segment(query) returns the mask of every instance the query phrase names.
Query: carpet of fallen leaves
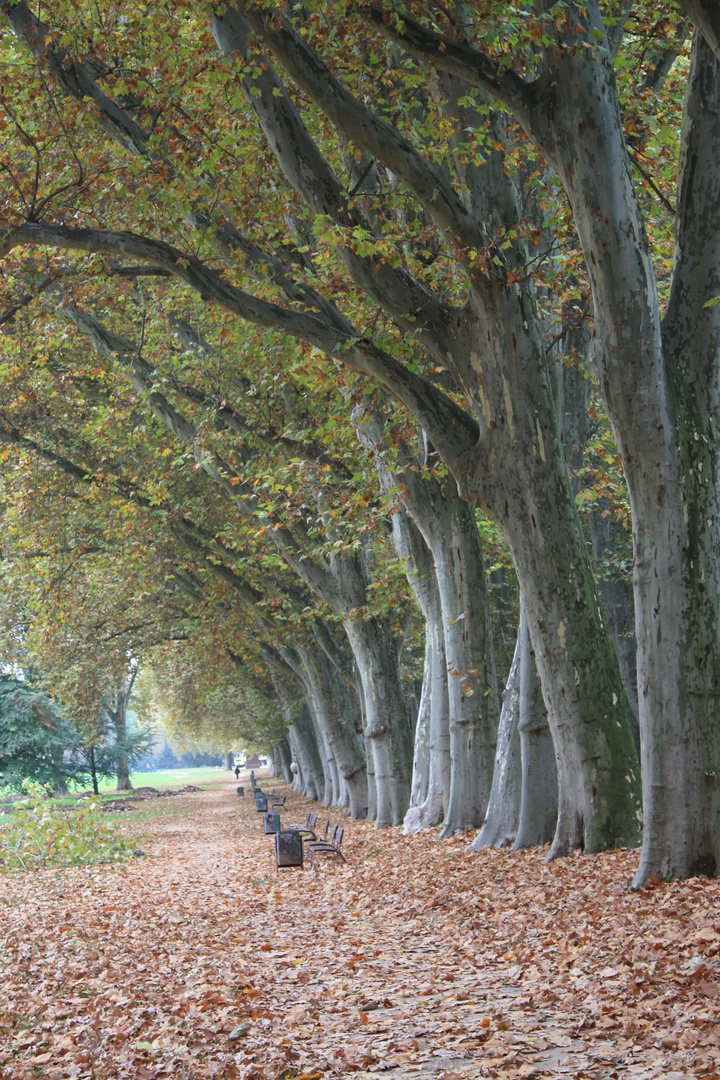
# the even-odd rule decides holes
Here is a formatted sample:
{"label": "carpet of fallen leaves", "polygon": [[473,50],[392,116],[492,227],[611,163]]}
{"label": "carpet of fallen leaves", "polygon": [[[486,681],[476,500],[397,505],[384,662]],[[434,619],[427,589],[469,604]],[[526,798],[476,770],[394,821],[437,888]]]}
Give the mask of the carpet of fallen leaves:
{"label": "carpet of fallen leaves", "polygon": [[[251,797],[239,798],[229,783],[226,789],[167,798],[148,820],[119,814],[123,830],[136,837],[147,856],[125,865],[0,876],[0,1076],[9,1080],[216,1078],[323,1080],[391,1076],[459,1080],[468,1077],[626,1077],[636,1079],[720,1076],[720,882],[699,879],[630,893],[627,886],[637,854],[622,852],[543,863],[544,852],[468,854],[466,836],[440,842],[434,834],[408,838],[397,829],[378,832],[365,823],[344,823],[348,866],[324,856],[315,871],[275,871],[272,838],[265,837]],[[301,822],[312,805],[290,792],[282,823]]]}

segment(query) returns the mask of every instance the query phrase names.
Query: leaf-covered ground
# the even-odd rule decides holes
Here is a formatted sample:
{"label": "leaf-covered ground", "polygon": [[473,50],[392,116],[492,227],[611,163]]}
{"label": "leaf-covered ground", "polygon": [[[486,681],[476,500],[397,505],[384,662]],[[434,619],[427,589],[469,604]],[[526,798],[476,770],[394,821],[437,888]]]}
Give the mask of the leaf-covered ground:
{"label": "leaf-covered ground", "polygon": [[[572,858],[545,865],[542,852],[467,854],[465,837],[443,842],[430,835],[405,839],[399,830],[376,831],[365,823],[346,823],[347,867],[325,857],[316,872],[274,871],[273,848],[250,797],[239,799],[230,783],[225,791],[177,796],[140,821],[122,814],[122,830],[134,832],[148,857],[123,866],[0,876],[0,1075],[8,1080],[38,1078],[247,1078],[419,1077],[452,1080],[468,1077],[626,1077],[634,1079],[720,1076],[720,883],[701,879],[629,893],[633,852]],[[303,820],[310,804],[291,793],[282,822]]]}

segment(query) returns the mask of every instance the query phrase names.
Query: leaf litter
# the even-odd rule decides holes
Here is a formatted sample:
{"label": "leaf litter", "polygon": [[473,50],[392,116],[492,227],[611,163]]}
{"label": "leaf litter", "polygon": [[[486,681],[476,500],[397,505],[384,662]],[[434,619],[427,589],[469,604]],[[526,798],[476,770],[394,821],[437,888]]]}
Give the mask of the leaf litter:
{"label": "leaf litter", "polygon": [[[434,832],[406,838],[398,828],[378,832],[369,824],[344,822],[347,866],[325,857],[315,872],[275,871],[272,838],[264,836],[251,799],[238,799],[233,788],[178,796],[171,811],[138,821],[123,813],[122,831],[139,839],[148,857],[130,864],[0,876],[0,1075],[5,1080],[152,1080],[168,1076],[181,1080],[317,1080],[407,1077],[440,1080],[571,1077],[640,1080],[720,1077],[720,882],[701,879],[628,891],[637,852],[617,852],[543,862],[547,851],[467,853],[468,834],[440,842]],[[311,804],[290,791],[285,820],[300,820]]]}

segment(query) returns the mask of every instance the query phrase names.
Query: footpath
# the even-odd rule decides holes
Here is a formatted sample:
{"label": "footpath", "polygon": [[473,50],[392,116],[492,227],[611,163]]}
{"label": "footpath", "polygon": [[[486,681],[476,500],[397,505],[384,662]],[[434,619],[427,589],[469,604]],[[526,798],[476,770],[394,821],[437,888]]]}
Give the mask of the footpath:
{"label": "footpath", "polygon": [[[325,856],[315,871],[275,871],[274,850],[247,786],[242,799],[229,781],[226,789],[167,798],[150,818],[119,814],[122,830],[137,837],[146,857],[125,865],[0,876],[0,1076],[5,1080],[205,1080],[369,1080],[381,1077],[444,1080],[576,1077],[645,1080],[720,1076],[720,883],[701,879],[629,893],[635,852],[543,862],[545,852],[468,854],[466,836],[440,842],[434,833],[415,837],[344,820],[346,865]],[[289,792],[282,825],[303,821],[309,809],[340,822],[338,810],[325,811]]]}

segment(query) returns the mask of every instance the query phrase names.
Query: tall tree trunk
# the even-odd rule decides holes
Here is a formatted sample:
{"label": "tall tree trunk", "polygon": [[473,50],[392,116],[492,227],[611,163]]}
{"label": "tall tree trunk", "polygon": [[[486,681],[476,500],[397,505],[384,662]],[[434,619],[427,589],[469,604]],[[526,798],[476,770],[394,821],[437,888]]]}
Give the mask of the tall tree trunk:
{"label": "tall tree trunk", "polygon": [[99,795],[99,790],[95,756],[95,747],[91,746],[89,750],[89,757],[91,777],[94,795]]}
{"label": "tall tree trunk", "polygon": [[442,834],[480,826],[484,819],[492,784],[499,713],[491,623],[483,555],[472,508],[454,496],[443,519],[440,514],[425,523],[425,535],[433,552],[443,614],[445,653],[449,676],[448,683],[450,717],[451,785]]}
{"label": "tall tree trunk", "polygon": [[294,749],[294,756],[299,768],[299,773],[301,780],[301,793],[306,797],[314,801],[320,801],[323,797],[323,772],[312,724],[306,707],[304,707],[301,714],[289,728],[289,736]]}
{"label": "tall tree trunk", "polygon": [[[271,677],[277,698],[288,726],[288,733],[287,737],[291,752],[292,762],[298,767],[294,775],[293,787],[306,797],[315,801],[322,799],[323,789],[323,772],[312,723],[307,705],[304,701],[293,701],[282,679],[271,669]],[[275,662],[288,674],[292,671],[278,654]]]}
{"label": "tall tree trunk", "polygon": [[[422,470],[405,446],[403,457],[408,464],[396,477],[381,463],[382,442],[377,423],[364,422],[359,431],[375,450],[375,464],[385,491],[398,487],[404,508],[431,551],[441,606],[449,710],[450,790],[444,802],[443,835],[482,824],[491,788],[499,712],[491,623],[483,556],[473,510],[459,498],[455,482],[448,476],[442,484],[427,470]],[[406,542],[409,558],[414,555],[411,539]],[[425,603],[415,591],[420,605]],[[394,532],[400,527],[394,521]]]}
{"label": "tall tree trunk", "polygon": [[115,742],[117,783],[116,790],[121,791],[132,790],[127,750],[127,705],[134,680],[133,676],[129,689],[121,689],[117,691],[115,708],[108,711],[114,733]]}
{"label": "tall tree trunk", "polygon": [[322,685],[315,680],[310,669],[310,650],[294,650],[286,646],[281,649],[281,654],[303,685],[323,768],[324,784],[323,806],[341,805],[339,774],[332,741],[329,734],[336,720],[328,708],[328,697]]}
{"label": "tall tree trunk", "polygon": [[[716,705],[720,658],[717,613],[720,591],[717,425],[720,414],[717,361],[720,354],[720,310],[711,303],[720,291],[720,176],[715,166],[720,148],[720,84],[717,61],[700,35],[695,33],[683,117],[673,273],[667,311],[661,326],[659,298],[643,219],[631,178],[616,87],[609,67],[595,58],[596,46],[567,53],[554,69],[552,86],[545,86],[546,108],[535,110],[538,142],[558,170],[569,196],[592,286],[598,347],[592,353],[593,371],[606,402],[625,469],[633,516],[635,610],[644,815],[643,848],[634,883],[639,887],[653,875],[666,878],[717,872],[720,856],[720,739]],[[587,34],[602,43],[604,28],[598,3],[588,4]]]}
{"label": "tall tree trunk", "polygon": [[518,730],[520,738],[522,777],[519,821],[513,850],[550,843],[556,828],[558,806],[556,757],[525,615],[523,610],[520,630],[521,646],[519,718]]}
{"label": "tall tree trunk", "polygon": [[628,697],[631,725],[638,755],[640,750],[638,690],[637,685],[637,658],[633,586],[631,571],[624,572],[617,564],[621,562],[623,550],[631,548],[632,540],[622,527],[610,518],[593,514],[590,522],[593,558],[604,566],[596,575],[606,625],[617,657],[622,681]]}
{"label": "tall tree trunk", "polygon": [[306,787],[302,772],[302,768],[300,760],[300,755],[297,744],[297,734],[294,730],[293,725],[289,725],[287,737],[291,752],[291,772],[293,776],[292,785],[293,789],[302,795],[306,795]]}
{"label": "tall tree trunk", "polygon": [[426,622],[426,636],[423,690],[415,736],[411,806],[405,817],[404,830],[406,834],[412,834],[431,826],[441,824],[444,817],[444,809],[449,799],[451,765],[447,687],[447,670],[438,594],[436,598],[437,610],[430,612]]}
{"label": "tall tree trunk", "polygon": [[522,635],[520,629],[517,634],[515,651],[504,693],[498,734],[493,781],[484,824],[478,835],[470,846],[469,850],[478,851],[490,846],[499,847],[510,846],[516,839],[520,811],[521,793],[521,753],[518,727],[520,708],[520,676],[522,645]]}
{"label": "tall tree trunk", "polygon": [[298,652],[304,667],[309,688],[316,703],[319,722],[323,726],[329,748],[336,766],[338,791],[338,804],[340,804],[341,784],[345,787],[349,801],[351,819],[355,820],[366,816],[368,803],[366,763],[358,737],[354,729],[354,718],[348,712],[349,705],[342,681],[326,655],[320,649],[300,648]]}
{"label": "tall tree trunk", "polygon": [[390,627],[386,622],[375,618],[362,622],[345,621],[344,626],[358,664],[365,703],[365,736],[368,753],[372,751],[377,804],[375,821],[377,828],[401,824],[409,805],[412,755],[412,735],[407,719],[399,678],[396,646]]}
{"label": "tall tree trunk", "polygon": [[53,752],[52,758],[57,770],[57,777],[54,792],[56,796],[68,795],[68,787],[66,777],[60,771],[63,765],[64,751],[60,749]]}
{"label": "tall tree trunk", "polygon": [[[442,822],[449,799],[451,772],[448,691],[441,602],[432,555],[420,532],[403,508],[392,515],[393,542],[399,557],[405,561],[408,581],[425,621],[425,653],[422,688],[414,736],[414,751],[410,806],[404,820],[404,832],[409,835]],[[392,479],[376,454],[375,461],[384,491],[388,494],[392,489]]]}
{"label": "tall tree trunk", "polygon": [[306,697],[309,716],[312,724],[322,770],[323,780],[323,787],[322,804],[324,808],[337,804],[338,786],[336,764],[327,740],[324,726],[318,713],[317,704],[309,687],[310,692],[306,692]]}
{"label": "tall tree trunk", "polygon": [[289,744],[287,738],[283,738],[278,745],[278,751],[280,774],[287,784],[292,784],[294,779],[291,769],[292,757]]}

